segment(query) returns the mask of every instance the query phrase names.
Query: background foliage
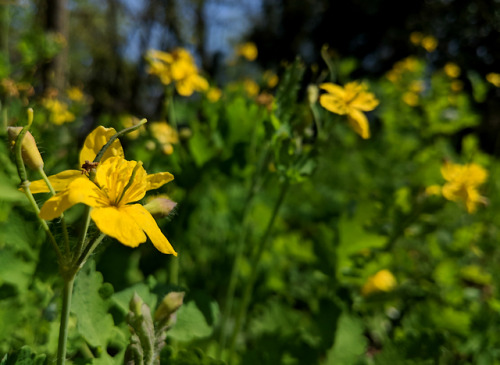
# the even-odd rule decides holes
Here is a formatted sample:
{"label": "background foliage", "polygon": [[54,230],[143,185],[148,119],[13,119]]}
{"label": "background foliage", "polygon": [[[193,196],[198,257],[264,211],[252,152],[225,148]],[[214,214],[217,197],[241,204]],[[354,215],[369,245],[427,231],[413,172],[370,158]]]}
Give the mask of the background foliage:
{"label": "background foliage", "polygon": [[[170,171],[176,179],[159,191],[178,203],[172,215],[157,222],[179,254],[178,259],[159,254],[149,242],[133,250],[108,237],[76,279],[70,325],[69,360],[76,364],[122,364],[131,334],[126,319],[134,292],[154,311],[166,293],[179,289],[187,292],[175,325],[169,332],[161,358],[164,364],[217,364],[226,362],[244,364],[500,364],[500,316],[498,226],[499,217],[498,104],[500,82],[487,81],[486,75],[498,71],[498,13],[493,2],[413,2],[397,20],[384,18],[404,3],[391,1],[344,2],[340,8],[327,1],[241,3],[237,5],[222,1],[150,1],[140,7],[129,1],[44,1],[0,3],[0,56],[2,142],[0,146],[0,356],[0,364],[52,363],[56,352],[62,287],[52,251],[23,194],[17,191],[19,180],[5,134],[7,125],[24,125],[27,106],[36,110],[32,131],[42,152],[48,174],[76,167],[78,151],[86,135],[97,125],[122,129],[144,117],[150,121],[137,134],[122,139],[127,159],[141,160],[148,172]],[[202,92],[183,98],[148,72],[144,54],[151,48],[169,51],[179,45],[191,50],[210,85],[221,90],[220,100]],[[349,128],[345,117],[328,112],[317,101],[317,85],[328,81],[343,85],[352,80],[364,80],[381,104],[368,114],[372,138],[364,141]],[[489,200],[470,215],[462,204],[430,193],[428,186],[445,184],[440,169],[444,161],[479,164],[490,173],[480,192]],[[259,49],[256,61],[235,55],[232,47],[252,39]],[[395,286],[377,282],[373,290],[365,289],[382,269],[394,276]],[[168,121],[177,138],[156,132],[153,124]],[[237,27],[239,6],[253,16],[243,30]],[[434,49],[412,38],[416,31],[437,41]],[[77,223],[83,210],[77,207],[67,213],[68,223]],[[451,62],[458,67],[458,74],[445,66]],[[246,284],[253,284],[245,304]],[[278,75],[279,83],[273,86],[270,75]],[[36,196],[41,204],[49,196]],[[227,16],[221,25],[213,21]]]}

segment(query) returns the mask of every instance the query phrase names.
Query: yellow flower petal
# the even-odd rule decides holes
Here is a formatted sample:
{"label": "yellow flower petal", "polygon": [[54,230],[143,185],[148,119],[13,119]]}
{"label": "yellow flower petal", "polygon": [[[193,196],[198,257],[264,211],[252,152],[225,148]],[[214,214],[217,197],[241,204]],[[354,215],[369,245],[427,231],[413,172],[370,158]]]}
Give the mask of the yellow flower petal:
{"label": "yellow flower petal", "polygon": [[149,212],[140,204],[133,205],[129,205],[120,209],[126,208],[127,214],[129,214],[134,220],[146,233],[152,242],[155,247],[161,252],[167,254],[172,254],[177,256],[177,254],[171,245],[168,240],[163,234],[156,223],[156,222]]}
{"label": "yellow flower petal", "polygon": [[173,180],[175,178],[174,177],[171,173],[167,172],[160,172],[162,173],[151,174],[147,176],[147,190],[151,190],[156,189],[169,182]]}
{"label": "yellow flower petal", "polygon": [[356,109],[352,109],[354,110],[349,111],[348,118],[349,125],[353,128],[354,131],[364,139],[370,138],[370,131],[368,121],[365,115],[360,111]]}
{"label": "yellow flower petal", "polygon": [[[82,176],[82,172],[78,170],[67,170],[62,172],[48,177],[51,184],[56,192],[64,190],[72,181]],[[39,193],[50,192],[44,180],[37,180],[30,183],[30,189],[32,193]]]}
{"label": "yellow flower petal", "polygon": [[340,98],[337,96],[329,94],[322,94],[319,99],[320,103],[321,107],[322,106],[329,111],[335,113],[335,114],[344,115],[347,113],[347,106],[344,100]]}
{"label": "yellow flower petal", "polygon": [[331,83],[322,83],[320,86],[320,88],[324,90],[333,95],[335,95],[339,97],[340,98],[344,98],[345,96],[345,90],[341,86]]}
{"label": "yellow flower petal", "polygon": [[[107,128],[99,126],[90,133],[85,140],[84,144],[80,153],[79,162],[80,166],[84,164],[86,160],[92,162],[95,158],[97,154],[100,150],[116,132],[114,128]],[[124,153],[120,142],[117,138],[107,150],[103,156],[101,162],[113,156],[119,156],[124,157]]]}
{"label": "yellow flower petal", "polygon": [[140,244],[146,241],[146,236],[136,220],[137,219],[128,213],[130,206],[114,207],[116,206],[110,206],[108,207],[96,208],[91,211],[91,217],[101,232],[114,238],[121,242],[123,244],[130,247],[136,247]]}
{"label": "yellow flower petal", "polygon": [[66,191],[59,193],[54,196],[45,202],[40,211],[39,215],[42,219],[47,220],[51,220],[61,216],[62,213],[73,205],[69,201],[69,197]]}
{"label": "yellow flower petal", "polygon": [[378,106],[379,102],[375,97],[373,93],[367,92],[360,92],[353,100],[350,105],[353,109],[354,108],[364,111],[372,111]]}

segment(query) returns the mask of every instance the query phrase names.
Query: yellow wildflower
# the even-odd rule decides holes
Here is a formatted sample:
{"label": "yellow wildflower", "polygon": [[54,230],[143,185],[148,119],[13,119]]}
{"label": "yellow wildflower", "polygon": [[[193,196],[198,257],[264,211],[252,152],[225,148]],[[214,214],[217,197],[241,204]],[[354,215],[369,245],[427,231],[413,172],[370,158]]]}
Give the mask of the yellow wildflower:
{"label": "yellow wildflower", "polygon": [[432,52],[437,48],[438,42],[436,38],[432,36],[429,35],[424,37],[421,42],[422,47],[428,52]]}
{"label": "yellow wildflower", "polygon": [[256,96],[259,92],[260,89],[258,85],[254,80],[250,79],[245,79],[243,82],[243,86],[248,96],[252,97]]}
{"label": "yellow wildflower", "polygon": [[460,80],[453,80],[451,83],[450,87],[452,91],[457,92],[463,90],[463,86],[464,86],[462,81]]}
{"label": "yellow wildflower", "polygon": [[49,112],[49,118],[50,122],[56,125],[61,125],[65,123],[75,121],[75,115],[68,110],[67,104],[56,99],[45,99],[42,104]]}
{"label": "yellow wildflower", "polygon": [[143,198],[148,190],[156,189],[173,180],[173,176],[167,172],[148,175],[140,163],[126,160],[122,157],[116,156],[107,159],[100,165],[96,172],[95,182],[90,181],[87,176],[82,176],[74,180],[63,190],[45,202],[40,211],[39,216],[47,221],[59,217],[65,211],[76,204],[81,203],[92,207],[91,214],[92,219],[101,232],[116,239],[126,246],[135,247],[146,241],[146,235],[150,238],[154,246],[162,253],[178,255],[159,228],[151,214],[140,204],[130,204]]}
{"label": "yellow wildflower", "polygon": [[[140,122],[140,119],[134,116],[126,114],[122,114],[124,115],[120,115],[119,120],[123,128],[128,128],[132,127],[136,125]],[[138,138],[141,133],[144,129],[144,126],[142,126],[137,129],[127,134],[126,136],[131,139],[135,139]]]}
{"label": "yellow wildflower", "polygon": [[424,89],[424,82],[421,80],[415,80],[411,82],[409,86],[409,90],[414,93],[421,93]]}
{"label": "yellow wildflower", "polygon": [[279,80],[278,76],[273,72],[268,70],[269,71],[264,72],[263,77],[264,81],[266,82],[268,87],[272,89],[273,88],[278,84]]}
{"label": "yellow wildflower", "polygon": [[454,63],[450,62],[447,62],[444,67],[444,71],[447,76],[451,78],[456,78],[460,76],[461,70],[459,66]]}
{"label": "yellow wildflower", "polygon": [[158,141],[162,149],[163,153],[169,155],[173,153],[173,148],[172,144],[178,144],[179,140],[177,131],[164,121],[160,122],[156,122],[149,125],[150,130],[152,134]]}
{"label": "yellow wildflower", "polygon": [[84,97],[84,93],[83,92],[80,88],[76,87],[70,87],[66,92],[67,95],[69,99],[76,102],[80,102],[83,101]]}
{"label": "yellow wildflower", "polygon": [[258,54],[258,50],[254,42],[246,42],[236,47],[236,54],[243,57],[249,61],[253,61],[257,58]]}
{"label": "yellow wildflower", "polygon": [[370,138],[370,133],[368,121],[363,111],[372,111],[379,103],[374,94],[366,91],[367,89],[365,85],[358,82],[350,82],[343,87],[330,83],[324,83],[320,85],[320,88],[328,92],[320,96],[320,104],[326,109],[334,113],[342,115],[347,115],[349,124],[354,130],[358,134],[365,139]]}
{"label": "yellow wildflower", "polygon": [[425,193],[427,196],[440,195],[441,195],[441,186],[437,185],[431,185],[425,189]]}
{"label": "yellow wildflower", "polygon": [[[86,164],[86,161],[92,162],[95,158],[97,154],[107,142],[116,132],[113,128],[107,128],[99,126],[88,135],[80,152],[79,159],[79,166],[81,167]],[[49,180],[54,188],[55,192],[63,190],[74,180],[82,176],[82,170],[66,170],[55,175],[49,176]],[[117,138],[106,151],[100,160],[102,162],[111,157],[116,156],[125,156],[120,142]],[[30,187],[31,193],[39,193],[50,192],[44,180],[31,181]]]}
{"label": "yellow wildflower", "polygon": [[488,73],[486,76],[486,80],[492,84],[496,87],[500,87],[500,74],[496,73]]}
{"label": "yellow wildflower", "polygon": [[446,161],[441,168],[441,173],[445,180],[447,181],[442,188],[442,193],[445,198],[452,201],[461,201],[465,203],[468,212],[472,213],[476,211],[478,203],[486,203],[486,198],[480,195],[477,188],[486,181],[488,174],[486,170],[480,166],[474,163],[472,163],[465,165],[454,164]]}
{"label": "yellow wildflower", "polygon": [[178,93],[183,96],[190,96],[196,91],[206,91],[209,87],[208,81],[199,74],[198,70],[193,57],[186,49],[180,48],[176,48],[170,53],[154,50],[149,50],[146,55],[146,59],[149,64],[148,72],[159,77],[161,82],[166,85],[174,83]]}
{"label": "yellow wildflower", "polygon": [[207,92],[206,95],[208,100],[213,103],[217,102],[221,98],[222,94],[222,92],[219,88],[215,87],[211,87]]}
{"label": "yellow wildflower", "polygon": [[368,278],[366,282],[363,286],[361,290],[362,295],[367,296],[377,292],[387,292],[391,291],[396,287],[397,283],[395,278],[393,274],[388,270],[384,269],[379,271],[374,275]]}
{"label": "yellow wildflower", "polygon": [[423,38],[423,34],[420,32],[412,32],[410,35],[410,42],[415,45],[419,45],[421,42]]}
{"label": "yellow wildflower", "polygon": [[403,94],[402,99],[407,105],[414,107],[418,105],[419,103],[419,95],[413,92],[407,92]]}

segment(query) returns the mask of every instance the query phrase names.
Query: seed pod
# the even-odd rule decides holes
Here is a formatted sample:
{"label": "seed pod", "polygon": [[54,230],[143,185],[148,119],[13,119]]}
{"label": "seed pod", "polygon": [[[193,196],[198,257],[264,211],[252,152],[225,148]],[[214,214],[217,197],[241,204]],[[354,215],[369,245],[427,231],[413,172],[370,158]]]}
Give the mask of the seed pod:
{"label": "seed pod", "polygon": [[[37,170],[43,168],[44,164],[43,160],[39,151],[37,147],[36,142],[32,134],[28,131],[24,137],[22,143],[22,157],[24,162],[32,169]],[[15,145],[17,137],[23,128],[23,127],[7,127],[9,142],[13,149]]]}

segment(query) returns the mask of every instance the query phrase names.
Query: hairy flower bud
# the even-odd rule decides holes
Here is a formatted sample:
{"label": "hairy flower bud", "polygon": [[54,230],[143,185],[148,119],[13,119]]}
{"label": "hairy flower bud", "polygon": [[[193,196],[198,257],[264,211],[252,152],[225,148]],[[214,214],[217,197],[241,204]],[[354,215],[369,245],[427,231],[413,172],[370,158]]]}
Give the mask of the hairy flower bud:
{"label": "hairy flower bud", "polygon": [[185,294],[185,292],[169,292],[163,299],[155,313],[154,317],[156,321],[160,322],[163,321],[168,320],[171,315],[175,313],[182,305]]}
{"label": "hairy flower bud", "polygon": [[171,200],[165,195],[159,195],[149,200],[147,204],[143,206],[156,218],[168,216],[173,210],[176,207],[177,203]]}
{"label": "hairy flower bud", "polygon": [[307,92],[308,100],[310,104],[314,104],[316,103],[318,99],[319,91],[318,87],[316,85],[310,84],[307,88]]}
{"label": "hairy flower bud", "polygon": [[[23,139],[22,144],[22,156],[25,163],[31,168],[37,170],[43,168],[44,164],[43,160],[37,147],[36,142],[32,134],[28,131]],[[7,127],[9,142],[12,147],[14,147],[16,142],[17,137],[23,128],[24,127]]]}

